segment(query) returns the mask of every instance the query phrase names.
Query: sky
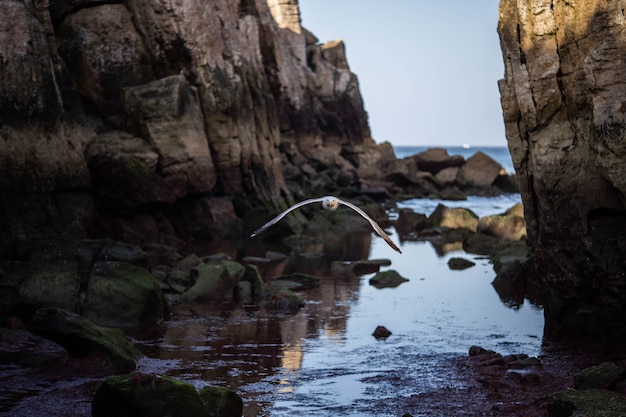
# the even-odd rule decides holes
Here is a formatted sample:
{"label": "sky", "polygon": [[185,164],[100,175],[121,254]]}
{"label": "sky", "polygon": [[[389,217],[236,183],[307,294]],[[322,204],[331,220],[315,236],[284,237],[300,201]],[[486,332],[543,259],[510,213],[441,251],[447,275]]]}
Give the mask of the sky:
{"label": "sky", "polygon": [[396,146],[406,145],[419,146],[459,146],[466,143],[475,146],[506,146],[503,120],[497,81],[503,77],[504,69],[497,31],[498,7],[499,0],[456,0],[446,1],[414,0],[299,0],[302,24],[323,43],[335,39],[342,39],[345,43],[348,62],[352,72],[357,75],[369,120],[372,136],[376,142],[390,142]]}

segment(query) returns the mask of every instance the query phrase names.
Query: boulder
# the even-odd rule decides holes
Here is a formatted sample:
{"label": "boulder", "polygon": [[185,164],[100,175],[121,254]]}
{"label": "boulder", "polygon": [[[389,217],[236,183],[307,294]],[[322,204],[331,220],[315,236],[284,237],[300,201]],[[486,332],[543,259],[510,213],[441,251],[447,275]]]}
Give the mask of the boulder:
{"label": "boulder", "polygon": [[85,271],[90,266],[85,264],[76,244],[66,239],[52,237],[38,243],[30,254],[26,275],[19,288],[19,301],[34,308],[45,307],[57,307],[71,311],[78,311],[82,292],[83,292],[87,281]]}
{"label": "boulder", "polygon": [[528,355],[523,354],[521,355],[513,355],[513,359],[507,362],[507,357],[504,358],[508,368],[515,370],[523,370],[529,368],[542,366],[541,360],[535,357],[528,357]]}
{"label": "boulder", "polygon": [[421,213],[417,213],[410,209],[404,208],[398,210],[398,218],[396,219],[395,226],[396,231],[402,236],[410,235],[433,226],[427,216]]}
{"label": "boulder", "polygon": [[524,218],[524,207],[523,203],[517,203],[505,211],[504,215],[508,215],[520,217]]}
{"label": "boulder", "polygon": [[626,380],[626,368],[610,362],[607,362],[588,368],[582,370],[574,375],[574,386],[577,390],[600,389],[614,390],[618,384]]}
{"label": "boulder", "polygon": [[138,86],[124,88],[122,96],[124,108],[135,130],[147,132],[147,138],[153,149],[159,154],[158,169],[161,175],[177,197],[183,197],[191,193],[208,192],[215,186],[216,180],[215,169],[206,138],[204,120],[198,99],[198,94],[195,88],[190,86],[183,75],[173,75]]}
{"label": "boulder", "polygon": [[193,279],[189,273],[177,270],[172,270],[167,272],[164,281],[175,293],[182,294],[189,288],[194,284]]}
{"label": "boulder", "polygon": [[198,392],[193,385],[164,375],[136,373],[110,377],[105,380],[96,391],[92,403],[92,417],[116,417],[125,416],[148,417],[184,417],[188,416],[209,417],[217,414],[211,414],[205,408]]}
{"label": "boulder", "polygon": [[37,310],[31,317],[27,324],[29,330],[40,336],[53,341],[64,347],[71,356],[81,358],[90,358],[103,361],[106,365],[111,367],[114,372],[127,372],[136,368],[136,360],[142,355],[120,330],[107,328],[98,326],[86,319],[68,311],[54,307],[47,307]]}
{"label": "boulder", "polygon": [[468,353],[469,357],[481,356],[490,355],[488,356],[496,355],[501,356],[501,355],[492,350],[481,347],[481,346],[474,345],[469,348],[469,349]]}
{"label": "boulder", "polygon": [[190,274],[194,282],[193,286],[183,293],[183,300],[187,302],[197,302],[203,300],[216,300],[231,299],[235,296],[238,285],[245,273],[246,269],[243,265],[232,261],[213,261],[206,263],[202,263],[191,270]]}
{"label": "boulder", "polygon": [[413,156],[412,157],[420,170],[429,172],[433,174],[437,174],[444,169],[454,167],[459,167],[465,163],[465,159],[461,155],[450,156],[445,148],[431,148]]}
{"label": "boulder", "polygon": [[498,177],[500,175],[505,173],[504,169],[497,161],[480,151],[478,151],[461,166],[458,172],[456,180],[460,184],[472,187],[490,187]]}
{"label": "boulder", "polygon": [[439,184],[443,185],[448,186],[455,184],[458,174],[460,168],[457,166],[453,166],[455,167],[450,167],[442,169],[436,173],[435,177]]}
{"label": "boulder", "polygon": [[203,388],[199,391],[199,395],[205,409],[208,413],[209,417],[241,417],[243,413],[243,402],[241,397],[235,392],[227,388],[215,386],[208,386]]}
{"label": "boulder", "polygon": [[132,327],[144,324],[155,324],[163,320],[167,315],[168,308],[158,281],[150,272],[143,268],[125,262],[107,261],[94,263],[90,276],[83,313],[85,317],[100,325],[115,327]]}
{"label": "boulder", "polygon": [[510,241],[516,241],[527,237],[526,224],[523,215],[523,205],[520,203],[503,214],[487,216],[483,217],[478,220],[476,232],[496,237],[501,240]]}
{"label": "boulder", "polygon": [[626,400],[618,393],[600,389],[581,390],[567,389],[554,394],[550,399],[547,408],[549,417],[562,417],[566,416],[589,417],[621,417],[626,415]]}
{"label": "boulder", "polygon": [[268,291],[263,299],[259,301],[258,306],[270,311],[281,313],[293,314],[305,306],[305,301],[292,291],[286,288],[276,287],[269,285]]}
{"label": "boulder", "polygon": [[453,229],[466,229],[472,232],[476,232],[478,221],[478,216],[468,209],[464,208],[449,208],[442,204],[439,204],[428,219],[433,225],[444,228]]}
{"label": "boulder", "polygon": [[519,193],[519,188],[517,184],[517,180],[515,174],[510,174],[502,174],[498,176],[495,180],[493,184],[495,186],[502,191],[506,193]]}
{"label": "boulder", "polygon": [[468,193],[460,189],[455,185],[450,186],[446,186],[438,191],[434,197],[445,200],[449,200],[460,201],[467,200]]}
{"label": "boulder", "polygon": [[174,268],[179,271],[189,273],[198,266],[203,263],[202,259],[195,254],[189,254],[180,260],[175,264]]}
{"label": "boulder", "polygon": [[49,237],[35,242],[34,247],[24,247],[24,256],[29,258],[28,263],[9,263],[5,272],[12,274],[9,280],[0,269],[0,286],[14,293],[14,299],[3,302],[3,309],[13,305],[14,314],[26,315],[41,307],[57,307],[70,311],[77,312],[99,325],[115,327],[130,327],[147,324],[156,324],[168,316],[168,306],[164,299],[158,280],[141,265],[148,266],[150,254],[135,246],[109,240],[88,239],[76,240],[58,237]]}
{"label": "boulder", "polygon": [[248,302],[259,302],[266,298],[270,292],[257,267],[253,265],[246,265],[244,273],[243,273],[235,290],[236,299],[239,301]]}

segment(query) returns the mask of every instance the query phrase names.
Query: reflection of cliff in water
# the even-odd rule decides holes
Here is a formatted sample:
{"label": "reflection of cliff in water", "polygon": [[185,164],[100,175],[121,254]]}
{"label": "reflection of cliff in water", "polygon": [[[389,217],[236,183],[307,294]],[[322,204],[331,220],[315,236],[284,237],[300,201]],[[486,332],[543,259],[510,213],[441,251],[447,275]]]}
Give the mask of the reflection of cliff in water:
{"label": "reflection of cliff in water", "polygon": [[[296,315],[288,316],[275,314],[260,310],[255,306],[240,305],[234,302],[183,304],[173,307],[171,321],[163,323],[162,332],[135,336],[143,352],[150,358],[143,361],[144,370],[167,374],[203,386],[208,384],[226,386],[246,396],[241,387],[250,386],[279,372],[288,373],[300,371],[303,359],[303,340],[321,337],[341,340],[345,332],[350,306],[358,297],[360,276],[332,277],[330,271],[332,261],[368,259],[372,235],[368,234],[336,235],[325,236],[321,239],[302,238],[304,243],[298,245],[301,254],[289,256],[281,261],[258,265],[265,281],[271,282],[272,277],[296,272],[314,275],[320,279],[320,286],[299,294],[308,301],[306,307]],[[268,249],[267,245],[257,242],[247,247],[236,241],[231,247],[221,245],[220,248],[240,257],[254,255],[262,256]],[[279,391],[286,392],[291,390],[289,379],[277,375],[276,383],[283,386]],[[258,405],[248,401],[246,405],[249,414]],[[213,245],[209,243],[204,248],[210,253]]]}
{"label": "reflection of cliff in water", "polygon": [[[278,238],[214,244],[193,248],[198,255],[222,252],[236,259],[255,261],[268,283],[273,277],[297,272],[313,275],[320,279],[319,287],[299,293],[306,301],[306,306],[295,315],[272,314],[255,306],[229,302],[174,306],[172,321],[164,323],[159,334],[139,336],[139,344],[149,357],[141,362],[139,370],[171,375],[199,386],[218,385],[234,389],[244,398],[244,416],[342,415],[355,408],[362,415],[373,416],[370,411],[391,407],[418,392],[435,392],[460,379],[450,359],[465,356],[470,346],[481,345],[505,354],[522,353],[537,355],[541,350],[542,319],[541,310],[525,303],[515,310],[504,304],[491,284],[495,275],[493,266],[487,258],[456,251],[441,255],[430,242],[402,241],[403,254],[399,254],[370,232],[342,235],[335,228],[324,236],[314,236],[312,232],[288,237],[289,246]],[[397,288],[379,289],[369,284],[369,276],[332,275],[332,262],[362,259],[389,259],[393,270],[409,280]],[[456,255],[471,258],[477,265],[464,271],[451,271],[447,262]],[[394,334],[382,342],[370,335],[377,325],[386,325]],[[283,258],[265,256],[269,251],[291,254]],[[461,396],[465,386],[460,381],[456,389]],[[386,396],[390,388],[393,392],[393,400]]]}

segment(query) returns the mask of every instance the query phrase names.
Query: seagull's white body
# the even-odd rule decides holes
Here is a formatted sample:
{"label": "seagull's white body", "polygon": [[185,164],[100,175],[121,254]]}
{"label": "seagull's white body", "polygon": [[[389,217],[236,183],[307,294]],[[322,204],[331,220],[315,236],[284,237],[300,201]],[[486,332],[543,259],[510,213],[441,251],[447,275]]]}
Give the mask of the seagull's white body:
{"label": "seagull's white body", "polygon": [[399,248],[390,238],[378,224],[361,209],[357,206],[349,202],[345,201],[333,196],[326,196],[324,197],[305,200],[295,204],[268,222],[260,228],[251,234],[251,238],[261,233],[282,219],[287,214],[291,211],[308,204],[312,203],[321,202],[323,208],[334,212],[341,204],[347,206],[355,211],[368,221],[376,233],[381,237],[395,250],[400,253],[402,253]]}

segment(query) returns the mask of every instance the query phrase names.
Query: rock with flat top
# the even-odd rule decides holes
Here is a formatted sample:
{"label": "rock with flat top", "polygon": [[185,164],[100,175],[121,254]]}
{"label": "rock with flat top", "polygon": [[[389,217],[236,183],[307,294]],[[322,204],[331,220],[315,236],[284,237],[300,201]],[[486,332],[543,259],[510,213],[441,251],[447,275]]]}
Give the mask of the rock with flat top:
{"label": "rock with flat top", "polygon": [[46,307],[36,311],[27,323],[28,329],[37,335],[53,341],[64,347],[72,357],[83,358],[88,357],[99,361],[106,366],[110,366],[114,372],[126,372],[135,369],[137,360],[141,355],[129,339],[119,330],[99,326],[88,320],[69,311],[53,307]]}

